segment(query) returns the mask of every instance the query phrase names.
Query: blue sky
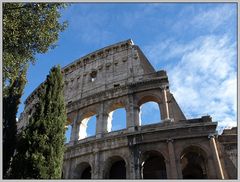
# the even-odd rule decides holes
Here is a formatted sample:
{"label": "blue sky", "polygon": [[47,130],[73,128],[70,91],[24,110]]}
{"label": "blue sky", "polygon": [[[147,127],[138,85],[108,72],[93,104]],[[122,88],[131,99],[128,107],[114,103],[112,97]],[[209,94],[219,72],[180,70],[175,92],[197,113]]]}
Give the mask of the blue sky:
{"label": "blue sky", "polygon": [[[187,118],[201,117],[203,115],[211,115],[214,121],[219,121],[219,128],[226,127],[236,126],[237,98],[237,41],[236,37],[237,33],[237,3],[74,3],[62,12],[61,21],[66,19],[69,23],[68,29],[61,33],[56,48],[43,55],[37,55],[37,61],[35,65],[31,65],[27,75],[28,81],[22,99],[22,103],[26,98],[39,84],[44,81],[51,67],[57,64],[64,66],[85,55],[100,48],[131,38],[135,44],[141,48],[156,70],[166,70],[169,76],[170,88],[180,106]],[[150,103],[146,108],[151,109],[151,112],[147,111],[142,112],[142,119],[146,125],[151,117],[153,122],[157,121],[156,106]],[[23,103],[19,109],[19,113],[23,111]],[[121,128],[121,123],[119,118],[118,128]]]}

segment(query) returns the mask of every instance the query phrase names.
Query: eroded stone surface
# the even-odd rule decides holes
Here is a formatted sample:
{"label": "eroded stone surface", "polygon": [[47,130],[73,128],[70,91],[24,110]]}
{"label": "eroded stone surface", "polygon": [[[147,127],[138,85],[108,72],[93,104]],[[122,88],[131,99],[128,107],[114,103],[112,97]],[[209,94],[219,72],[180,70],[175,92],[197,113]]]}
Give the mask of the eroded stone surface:
{"label": "eroded stone surface", "polygon": [[[63,173],[63,177],[67,179],[87,177],[90,173],[92,179],[103,179],[113,177],[123,177],[129,179],[139,179],[149,177],[176,179],[180,179],[190,177],[194,172],[195,177],[214,179],[237,178],[231,171],[234,166],[235,155],[234,150],[227,150],[234,165],[227,163],[223,156],[224,149],[216,138],[216,129],[217,123],[212,121],[211,117],[207,116],[200,118],[186,119],[169,88],[168,77],[165,70],[155,71],[138,46],[133,44],[132,40],[127,40],[104,48],[89,54],[64,67],[62,70],[65,82],[64,93],[68,117],[68,124],[72,125],[72,130],[70,142],[66,144],[67,148],[64,158]],[[139,119],[140,106],[149,101],[153,101],[159,104],[161,120],[156,124],[141,126]],[[111,112],[119,108],[125,108],[126,112],[126,128],[118,131],[109,132],[109,125]],[[41,88],[41,84],[26,100],[26,106],[24,112],[21,117],[18,127],[20,129],[26,125],[28,117],[34,112],[31,108],[37,100],[36,93]],[[87,123],[87,119],[93,115],[97,115],[96,128],[96,135],[91,137],[86,138],[85,134]],[[190,158],[196,158],[197,163],[188,159]],[[159,166],[152,161],[161,161]],[[114,168],[119,169],[119,174],[114,172]]]}

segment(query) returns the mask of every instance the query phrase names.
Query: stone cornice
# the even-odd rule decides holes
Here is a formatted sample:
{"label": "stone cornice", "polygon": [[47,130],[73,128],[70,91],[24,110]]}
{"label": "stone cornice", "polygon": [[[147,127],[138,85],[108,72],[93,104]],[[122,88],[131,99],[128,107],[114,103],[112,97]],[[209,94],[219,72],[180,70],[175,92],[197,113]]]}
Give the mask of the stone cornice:
{"label": "stone cornice", "polygon": [[[100,150],[102,151],[106,150],[110,150],[109,149],[110,146],[114,148],[121,148],[127,146],[128,146],[128,138],[134,137],[138,137],[143,138],[140,136],[144,135],[153,134],[153,135],[162,132],[168,133],[172,133],[171,131],[175,130],[173,131],[179,130],[179,131],[188,129],[199,128],[211,127],[211,129],[207,130],[203,129],[193,133],[193,132],[188,133],[184,132],[186,134],[179,136],[171,136],[171,139],[175,141],[176,140],[188,139],[188,138],[192,140],[193,138],[204,137],[207,139],[209,134],[214,131],[217,125],[217,122],[211,122],[207,123],[201,122],[199,117],[199,122],[197,123],[191,123],[190,125],[188,120],[187,120],[180,123],[173,123],[169,125],[164,126],[164,123],[153,124],[155,125],[154,130],[149,130],[149,126],[148,125],[138,131],[132,132],[124,132],[128,130],[123,130],[117,131],[121,133],[122,134],[113,135],[110,133],[105,134],[105,136],[101,138],[97,139],[95,139],[95,137],[88,138],[81,140],[77,143],[72,146],[67,146],[67,150],[65,154],[65,159],[68,158],[76,157],[72,152],[76,154],[75,149],[77,152],[79,156],[79,147],[85,149],[89,147],[94,148],[97,146],[103,145]],[[162,141],[165,142],[169,139],[169,136],[165,135],[167,136],[163,137],[154,138],[150,140],[146,138],[141,140],[137,140],[137,142],[133,143],[131,145],[150,143]],[[91,150],[85,150],[81,152],[81,156],[82,155],[91,152]],[[117,144],[116,146],[112,146],[109,144],[115,143],[115,140]]]}
{"label": "stone cornice", "polygon": [[89,63],[93,60],[101,59],[108,56],[109,54],[114,55],[118,50],[120,48],[124,50],[130,48],[128,47],[134,45],[134,44],[131,39],[128,39],[128,40],[117,43],[103,48],[88,54],[76,60],[62,68],[62,73],[66,73],[74,71],[78,66],[79,65],[80,67]]}

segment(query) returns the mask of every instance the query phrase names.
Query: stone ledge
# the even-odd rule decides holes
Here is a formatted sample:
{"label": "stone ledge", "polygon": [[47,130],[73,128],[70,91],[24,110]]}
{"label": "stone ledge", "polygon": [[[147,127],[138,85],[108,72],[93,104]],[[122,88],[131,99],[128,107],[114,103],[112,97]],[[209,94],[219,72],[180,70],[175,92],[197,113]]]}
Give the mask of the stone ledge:
{"label": "stone ledge", "polygon": [[[106,141],[122,140],[124,138],[132,136],[145,134],[150,133],[152,134],[160,132],[168,132],[172,133],[168,130],[184,129],[200,127],[205,127],[210,126],[214,128],[215,129],[217,125],[217,122],[212,122],[206,123],[202,122],[198,123],[189,123],[187,119],[186,121],[181,123],[179,122],[173,123],[169,125],[170,124],[160,123],[142,126],[139,127],[139,131],[129,132],[128,133],[128,129],[121,130],[108,133],[102,135],[102,138],[98,138],[94,136],[80,140],[75,143],[75,145],[67,145],[68,149],[76,148],[77,147],[81,145],[92,145],[95,143],[102,143]],[[209,130],[208,129],[208,133],[204,133],[206,131],[204,130],[203,130],[203,134],[207,136],[208,136],[209,132]],[[179,137],[173,137],[173,139],[180,138],[185,137],[186,136],[183,136]],[[202,133],[201,132],[197,134],[195,135],[197,136]]]}

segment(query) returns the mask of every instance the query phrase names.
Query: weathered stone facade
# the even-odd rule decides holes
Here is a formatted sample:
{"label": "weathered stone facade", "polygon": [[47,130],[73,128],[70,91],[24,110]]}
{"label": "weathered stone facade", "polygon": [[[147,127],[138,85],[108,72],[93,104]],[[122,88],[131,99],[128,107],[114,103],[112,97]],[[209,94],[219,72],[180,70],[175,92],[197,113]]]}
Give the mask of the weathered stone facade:
{"label": "weathered stone facade", "polygon": [[[128,40],[104,48],[87,55],[66,66],[62,70],[65,81],[65,89],[64,91],[69,123],[72,127],[70,143],[66,144],[67,148],[64,159],[63,172],[63,178],[68,179],[76,178],[80,179],[84,178],[101,179],[117,178],[138,179],[162,178],[173,179],[193,178],[214,179],[222,179],[237,178],[236,152],[237,148],[236,141],[231,144],[231,150],[224,149],[225,145],[218,141],[216,129],[217,123],[212,121],[211,116],[204,116],[200,118],[190,119],[186,118],[174,98],[169,89],[168,77],[166,71],[155,71],[138,46],[133,44],[132,40]],[[159,123],[142,126],[139,117],[140,106],[148,101],[153,101],[157,103],[161,112],[159,113],[161,120]],[[111,127],[111,112],[118,108],[125,108],[126,112],[126,129],[110,132],[109,127]],[[41,88],[41,84],[27,99],[24,113],[21,116],[20,128],[24,127],[31,112],[32,104],[37,101],[36,92]],[[88,118],[93,115],[97,115],[96,128],[96,135],[92,137],[86,137],[86,129]]]}

